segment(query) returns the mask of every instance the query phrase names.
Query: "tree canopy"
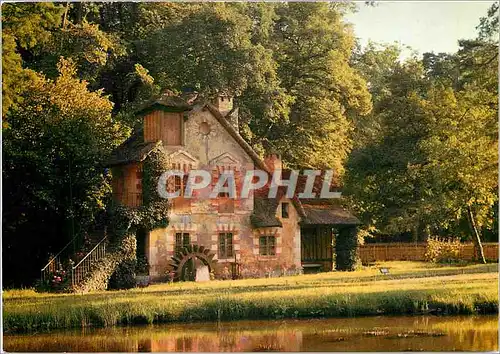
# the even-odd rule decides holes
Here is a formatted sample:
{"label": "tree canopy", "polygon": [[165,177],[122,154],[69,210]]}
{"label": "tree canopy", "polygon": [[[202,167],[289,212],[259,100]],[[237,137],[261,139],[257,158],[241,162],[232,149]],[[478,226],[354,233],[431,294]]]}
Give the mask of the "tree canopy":
{"label": "tree canopy", "polygon": [[460,48],[457,53],[425,53],[422,60],[413,58],[401,63],[396,58],[397,52],[388,47],[379,49],[372,45],[356,58],[356,65],[367,77],[375,106],[369,122],[359,120],[356,131],[357,143],[347,162],[346,192],[350,193],[352,204],[365,218],[367,229],[380,234],[413,233],[413,240],[421,240],[431,235],[451,235],[472,240],[480,246],[481,231],[493,238],[497,216],[498,140],[497,119],[498,113],[497,44],[485,33],[494,33],[497,24],[493,18],[499,7],[495,4],[480,22],[478,39],[459,41]]}

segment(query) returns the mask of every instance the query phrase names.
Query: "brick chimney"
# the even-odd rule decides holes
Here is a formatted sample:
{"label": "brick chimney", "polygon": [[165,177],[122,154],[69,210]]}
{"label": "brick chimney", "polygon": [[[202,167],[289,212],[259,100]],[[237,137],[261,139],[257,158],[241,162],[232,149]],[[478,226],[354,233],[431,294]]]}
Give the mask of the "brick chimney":
{"label": "brick chimney", "polygon": [[282,163],[280,155],[275,153],[271,153],[267,155],[266,155],[264,159],[264,164],[269,168],[270,172],[274,172],[276,170],[281,170],[282,168]]}

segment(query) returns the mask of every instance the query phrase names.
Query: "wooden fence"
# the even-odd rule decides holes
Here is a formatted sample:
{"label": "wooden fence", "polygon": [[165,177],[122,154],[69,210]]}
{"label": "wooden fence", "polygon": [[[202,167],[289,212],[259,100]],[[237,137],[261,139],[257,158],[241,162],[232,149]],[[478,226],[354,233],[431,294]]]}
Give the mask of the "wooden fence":
{"label": "wooden fence", "polygon": [[[425,261],[426,243],[378,243],[376,244],[367,244],[360,246],[358,251],[361,260],[363,264],[366,264],[377,261],[400,261],[404,260],[413,261]],[[498,243],[484,243],[483,246],[484,253],[487,260],[498,261],[499,256]],[[463,245],[461,253],[461,258],[464,260],[472,260],[474,257],[474,246],[471,242]]]}

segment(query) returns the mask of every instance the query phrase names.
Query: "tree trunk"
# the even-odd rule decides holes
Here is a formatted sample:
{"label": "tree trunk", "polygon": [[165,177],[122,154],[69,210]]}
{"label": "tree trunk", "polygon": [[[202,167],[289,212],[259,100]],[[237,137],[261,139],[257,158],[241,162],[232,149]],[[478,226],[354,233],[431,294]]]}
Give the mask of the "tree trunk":
{"label": "tree trunk", "polygon": [[475,253],[479,258],[479,259],[482,263],[486,263],[486,261],[479,232],[477,228],[473,214],[470,206],[469,205],[467,209],[468,213],[468,218],[470,226],[473,236],[473,240],[475,247]]}
{"label": "tree trunk", "polygon": [[65,11],[63,15],[62,28],[66,28],[68,20],[68,11],[70,6],[70,2],[67,2],[65,6]]}
{"label": "tree trunk", "polygon": [[418,242],[418,226],[414,226],[412,232],[412,241],[416,243]]}
{"label": "tree trunk", "polygon": [[83,3],[79,2],[76,2],[75,4],[76,12],[76,16],[75,23],[77,24],[81,24],[83,19],[83,9],[84,11],[83,5],[84,7]]}

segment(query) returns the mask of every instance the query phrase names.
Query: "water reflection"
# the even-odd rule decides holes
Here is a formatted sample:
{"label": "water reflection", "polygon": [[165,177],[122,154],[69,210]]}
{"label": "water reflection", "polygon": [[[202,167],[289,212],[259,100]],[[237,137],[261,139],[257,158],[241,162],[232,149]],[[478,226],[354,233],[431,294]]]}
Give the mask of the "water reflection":
{"label": "water reflection", "polygon": [[5,351],[40,352],[160,352],[279,351],[431,351],[498,351],[498,320],[496,316],[455,317],[422,317],[379,317],[340,319],[293,320],[279,321],[245,321],[216,324],[211,323],[138,327],[130,327],[57,332],[48,334],[26,335],[13,335],[4,337],[4,347]]}

